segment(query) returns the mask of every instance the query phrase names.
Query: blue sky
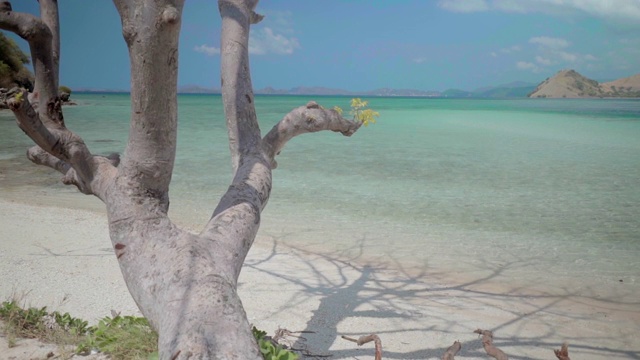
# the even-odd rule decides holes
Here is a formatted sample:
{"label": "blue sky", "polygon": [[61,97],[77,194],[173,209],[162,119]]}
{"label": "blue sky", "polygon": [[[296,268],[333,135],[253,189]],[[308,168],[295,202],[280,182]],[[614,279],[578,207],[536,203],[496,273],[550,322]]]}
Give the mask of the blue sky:
{"label": "blue sky", "polygon": [[[442,90],[453,88],[469,90],[479,87],[518,81],[538,83],[561,69],[570,68],[597,80],[609,80],[640,73],[640,0],[320,0],[261,0],[257,10],[266,16],[263,22],[253,27],[250,44],[252,77],[255,89],[270,86],[280,89],[298,86],[319,86],[357,90],[369,90],[382,87]],[[62,37],[61,83],[75,88],[129,89],[128,53],[121,35],[119,15],[110,0],[60,0]],[[184,11],[180,44],[179,85],[219,86],[220,19],[215,0],[187,0]],[[13,10],[37,13],[37,0],[13,0]]]}

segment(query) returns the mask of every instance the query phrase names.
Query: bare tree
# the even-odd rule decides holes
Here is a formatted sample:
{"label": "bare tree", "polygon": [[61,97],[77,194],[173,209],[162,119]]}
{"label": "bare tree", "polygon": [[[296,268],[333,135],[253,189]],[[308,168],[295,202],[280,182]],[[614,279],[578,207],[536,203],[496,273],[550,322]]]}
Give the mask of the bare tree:
{"label": "bare tree", "polygon": [[168,218],[169,190],[176,150],[178,46],[183,0],[113,0],[122,20],[122,31],[129,50],[131,70],[131,117],[129,139],[121,162],[118,156],[105,157],[92,154],[81,138],[66,128],[57,92],[59,48],[57,0],[40,0],[41,17],[11,11],[11,5],[5,1],[0,8],[0,28],[12,31],[29,42],[36,78],[35,98],[39,99],[40,106],[34,106],[24,90],[8,101],[20,127],[37,145],[28,150],[28,158],[35,163],[48,166],[62,173],[64,184],[73,184],[83,193],[98,196],[106,205],[111,240],[126,283],[134,299],[159,335],[160,359],[261,359],[260,354],[236,290],[238,277],[246,255],[252,245],[260,224],[260,215],[268,200],[272,184],[271,170],[276,166],[275,157],[290,138],[304,133],[329,130],[349,136],[361,127],[362,121],[345,119],[337,111],[326,109],[312,102],[293,110],[262,138],[256,115],[249,67],[248,44],[250,26],[263,18],[253,12],[259,0],[218,0],[222,21],[221,60],[222,95],[228,131],[234,178],[205,227],[197,234],[180,229]]}

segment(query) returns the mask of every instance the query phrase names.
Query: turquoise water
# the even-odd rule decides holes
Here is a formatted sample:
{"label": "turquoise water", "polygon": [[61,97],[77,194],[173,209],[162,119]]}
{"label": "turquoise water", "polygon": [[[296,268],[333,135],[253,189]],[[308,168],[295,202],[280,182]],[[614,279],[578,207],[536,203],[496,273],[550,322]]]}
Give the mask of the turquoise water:
{"label": "turquoise water", "polygon": [[[271,199],[264,214],[259,238],[271,238],[291,246],[393,267],[407,272],[457,276],[495,276],[498,280],[526,286],[543,285],[565,290],[606,288],[620,280],[640,284],[640,100],[508,100],[371,98],[371,106],[382,114],[377,124],[362,129],[349,139],[334,133],[304,135],[292,140],[279,156]],[[231,179],[227,140],[219,95],[184,95],[180,97],[180,125],[176,167],[171,188],[171,214],[180,223],[195,228],[204,224]],[[94,153],[122,152],[126,143],[129,110],[128,95],[73,94],[80,106],[64,108],[68,127],[82,136]],[[36,189],[44,193],[62,193],[81,203],[87,199],[58,183],[58,176],[45,169],[28,164],[23,155],[29,141],[20,131],[7,111],[0,113],[0,188],[8,194]],[[255,102],[264,134],[290,109],[313,99],[323,105],[348,107],[349,98],[338,97],[258,96]]]}

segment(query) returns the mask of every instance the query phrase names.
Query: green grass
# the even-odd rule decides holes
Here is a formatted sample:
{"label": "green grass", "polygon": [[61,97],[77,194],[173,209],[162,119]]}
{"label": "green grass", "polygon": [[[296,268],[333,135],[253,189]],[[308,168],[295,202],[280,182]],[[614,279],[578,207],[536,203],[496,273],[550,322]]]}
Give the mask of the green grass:
{"label": "green grass", "polygon": [[[110,355],[113,360],[150,360],[158,358],[158,336],[151,328],[146,318],[130,316],[122,316],[106,317],[102,319],[94,326],[88,326],[88,322],[71,316],[67,313],[62,314],[56,311],[48,312],[46,307],[22,309],[15,300],[3,302],[0,307],[0,318],[4,323],[4,328],[0,329],[6,335],[10,347],[15,346],[17,338],[34,338],[63,347],[68,346],[74,346],[77,354],[86,354],[94,350]],[[266,332],[259,330],[254,327],[253,332],[265,360],[296,360],[300,357],[296,353],[286,349],[266,337]]]}

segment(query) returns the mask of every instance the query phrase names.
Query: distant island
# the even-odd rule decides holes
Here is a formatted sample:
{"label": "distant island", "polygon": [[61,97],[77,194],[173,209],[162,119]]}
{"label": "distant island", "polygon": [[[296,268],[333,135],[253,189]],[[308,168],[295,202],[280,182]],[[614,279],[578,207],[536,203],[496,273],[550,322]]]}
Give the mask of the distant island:
{"label": "distant island", "polygon": [[528,95],[531,98],[617,98],[636,98],[640,97],[640,74],[625,78],[609,82],[601,83],[585,77],[574,70],[562,70],[552,77],[547,79],[538,85],[534,91]]}
{"label": "distant island", "polygon": [[[525,97],[535,89],[536,85],[532,83],[520,82],[514,82],[497,86],[485,87],[470,91],[451,89],[444,91],[429,91],[413,89],[404,89],[382,88],[366,91],[351,91],[337,88],[317,87],[297,87],[289,89],[276,89],[272,87],[267,87],[255,90],[254,93],[260,95],[307,95],[330,96],[368,96],[391,97],[419,97],[438,98],[442,97],[465,98],[469,97],[476,98],[495,98],[516,97],[521,98]],[[178,92],[184,94],[220,94],[220,88],[208,88],[195,85],[187,85],[179,87]]]}

